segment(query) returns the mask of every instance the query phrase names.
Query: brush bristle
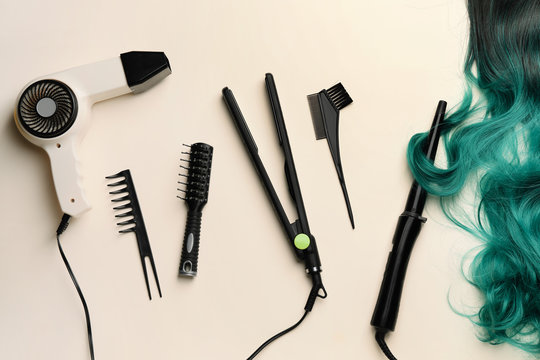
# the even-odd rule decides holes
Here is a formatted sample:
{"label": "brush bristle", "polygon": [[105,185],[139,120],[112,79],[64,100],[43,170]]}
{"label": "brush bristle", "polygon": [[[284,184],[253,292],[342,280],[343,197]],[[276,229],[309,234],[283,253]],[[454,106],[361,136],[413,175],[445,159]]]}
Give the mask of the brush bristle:
{"label": "brush bristle", "polygon": [[187,174],[178,174],[186,178],[185,182],[178,182],[186,187],[177,189],[183,193],[183,196],[179,198],[188,202],[188,207],[191,202],[195,203],[196,202],[206,203],[208,199],[209,182],[210,178],[213,150],[213,149],[210,145],[202,143],[196,143],[191,145],[191,151],[183,154],[188,155],[190,160],[180,159],[188,163],[188,167],[180,166],[187,171]]}
{"label": "brush bristle", "polygon": [[352,98],[349,95],[341,83],[338,83],[330,88],[326,90],[326,91],[330,98],[333,104],[338,110],[342,109],[353,102]]}

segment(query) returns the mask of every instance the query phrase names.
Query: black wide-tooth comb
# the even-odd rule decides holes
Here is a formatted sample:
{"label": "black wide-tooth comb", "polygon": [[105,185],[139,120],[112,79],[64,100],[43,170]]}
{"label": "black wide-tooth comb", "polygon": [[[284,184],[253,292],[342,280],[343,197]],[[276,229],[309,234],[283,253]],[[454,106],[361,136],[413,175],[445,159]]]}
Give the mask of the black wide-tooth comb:
{"label": "black wide-tooth comb", "polygon": [[108,193],[114,195],[124,195],[110,200],[113,202],[127,202],[112,209],[119,211],[125,211],[114,216],[117,218],[130,218],[116,224],[123,227],[118,233],[125,233],[134,232],[136,236],[141,262],[149,298],[152,299],[149,283],[145,259],[148,258],[152,269],[160,297],[162,297],[160,286],[154,261],[142,214],[135,189],[131,175],[130,170],[126,169],[114,175],[105,177],[109,179],[124,178],[116,182],[106,185],[110,187],[122,187]]}
{"label": "black wide-tooth comb", "polygon": [[181,159],[181,161],[186,162],[188,166],[179,165],[181,168],[187,171],[187,175],[180,173],[179,175],[186,178],[186,182],[179,181],[178,183],[184,185],[185,189],[177,189],[185,194],[183,197],[177,196],[185,201],[188,207],[188,211],[181,257],[179,269],[179,275],[193,277],[197,275],[201,220],[202,218],[202,210],[208,200],[208,194],[213,152],[213,147],[204,143],[196,143],[191,146],[184,144],[184,146],[190,147],[190,152],[182,152],[182,154],[189,156],[189,160]]}
{"label": "black wide-tooth comb", "polygon": [[307,96],[317,141],[326,137],[335,166],[339,180],[344,196],[350,221],[353,229],[355,228],[352,210],[346,186],[341,162],[339,144],[339,135],[338,131],[339,125],[339,111],[354,101],[351,98],[341,83],[339,83],[326,90],[324,89],[318,93]]}

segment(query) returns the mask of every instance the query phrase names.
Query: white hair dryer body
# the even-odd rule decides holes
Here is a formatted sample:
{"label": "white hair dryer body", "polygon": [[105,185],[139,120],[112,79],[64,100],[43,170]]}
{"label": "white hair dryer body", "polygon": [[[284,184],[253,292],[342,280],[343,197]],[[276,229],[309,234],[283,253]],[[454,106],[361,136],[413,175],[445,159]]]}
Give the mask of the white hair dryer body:
{"label": "white hair dryer body", "polygon": [[152,86],[171,73],[170,66],[164,52],[129,52],[115,58],[77,67],[35,79],[25,86],[18,96],[15,111],[15,121],[19,130],[28,141],[44,149],[49,155],[56,192],[63,212],[72,216],[78,216],[91,208],[83,190],[77,155],[79,145],[90,123],[90,110],[94,103],[132,92],[141,92]]}

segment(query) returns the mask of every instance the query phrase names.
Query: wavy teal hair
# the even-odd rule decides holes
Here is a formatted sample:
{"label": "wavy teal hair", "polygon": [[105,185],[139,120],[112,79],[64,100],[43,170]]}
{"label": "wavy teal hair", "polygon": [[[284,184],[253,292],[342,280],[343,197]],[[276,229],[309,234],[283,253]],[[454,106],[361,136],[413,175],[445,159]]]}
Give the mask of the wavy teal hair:
{"label": "wavy teal hair", "polygon": [[[432,165],[421,152],[427,133],[417,134],[411,138],[408,148],[408,162],[415,178],[429,193],[440,196],[440,204],[444,213],[453,223],[482,240],[482,245],[465,272],[469,282],[479,290],[483,297],[483,304],[475,314],[466,315],[481,328],[480,340],[494,344],[509,343],[533,354],[540,354],[540,96],[540,0],[469,0],[467,4],[470,23],[469,43],[464,68],[466,88],[462,102],[447,114],[442,132],[448,166],[443,169]],[[475,211],[463,210],[464,189],[473,189]]]}

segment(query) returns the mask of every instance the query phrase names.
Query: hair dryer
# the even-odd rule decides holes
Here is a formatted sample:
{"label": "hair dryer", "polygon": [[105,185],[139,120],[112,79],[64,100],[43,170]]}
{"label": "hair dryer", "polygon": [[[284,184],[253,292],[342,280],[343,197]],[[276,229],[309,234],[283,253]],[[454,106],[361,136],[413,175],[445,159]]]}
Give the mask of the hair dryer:
{"label": "hair dryer", "polygon": [[78,147],[89,125],[90,109],[94,103],[132,92],[139,93],[151,87],[171,73],[171,69],[167,58],[163,52],[144,52],[132,51],[111,59],[77,67],[35,79],[26,85],[18,96],[14,113],[15,121],[19,130],[28,141],[44,149],[49,156],[56,191],[63,213],[73,216],[78,216],[91,208],[82,187],[77,157]]}

